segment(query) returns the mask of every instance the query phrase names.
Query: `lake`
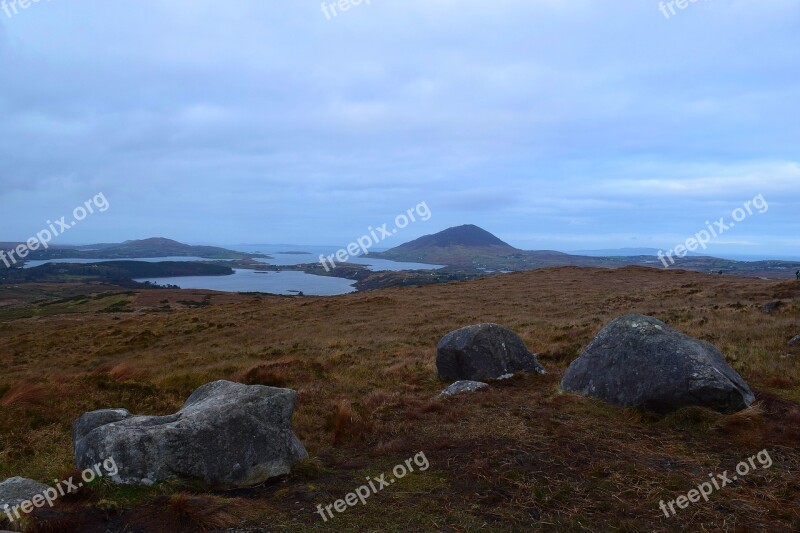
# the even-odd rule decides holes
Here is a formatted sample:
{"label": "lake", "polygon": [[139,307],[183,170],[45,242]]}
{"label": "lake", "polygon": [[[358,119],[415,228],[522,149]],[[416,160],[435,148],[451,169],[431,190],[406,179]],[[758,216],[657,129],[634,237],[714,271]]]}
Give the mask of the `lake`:
{"label": "lake", "polygon": [[[340,248],[328,246],[303,246],[287,244],[289,245],[240,245],[224,246],[228,249],[248,253],[261,253],[270,255],[273,259],[256,259],[259,261],[274,265],[293,265],[307,263],[318,263],[320,255],[327,257],[336,253]],[[443,265],[434,265],[419,263],[398,262],[389,260],[374,258],[367,256],[348,258],[348,263],[363,265],[374,271],[426,270],[440,269]],[[293,251],[305,252],[301,254],[286,254]],[[372,250],[378,252],[384,250],[376,248]]]}
{"label": "lake", "polygon": [[184,289],[203,289],[230,292],[259,292],[286,295],[298,294],[293,291],[302,291],[305,295],[328,296],[349,293],[357,290],[352,286],[355,282],[347,279],[312,275],[296,271],[258,273],[252,270],[242,269],[235,269],[233,275],[225,276],[200,276],[161,278],[136,279],[140,282],[148,281],[162,285],[176,285]]}
{"label": "lake", "polygon": [[[284,295],[298,294],[292,291],[301,291],[306,295],[329,296],[354,292],[354,281],[348,279],[313,275],[302,272],[279,272],[257,273],[253,270],[241,269],[234,269],[234,274],[227,276],[199,276],[135,279],[140,282],[147,281],[161,285],[174,285],[186,289],[203,289],[230,292],[260,292]],[[327,256],[335,253],[340,248],[328,246],[272,245],[245,245],[223,246],[231,250],[249,253],[260,253],[271,256],[271,259],[256,259],[266,264],[281,266],[318,262],[320,254]],[[404,263],[368,257],[351,258],[348,262],[363,265],[374,271],[429,270],[441,268],[443,266],[418,263]],[[82,264],[122,260],[120,259],[63,259],[28,261],[24,268],[31,268],[47,263],[77,263]],[[172,261],[199,261],[205,259],[198,257],[161,257],[157,258],[133,258],[125,260],[153,262]],[[282,252],[304,252],[299,254],[288,254]]]}

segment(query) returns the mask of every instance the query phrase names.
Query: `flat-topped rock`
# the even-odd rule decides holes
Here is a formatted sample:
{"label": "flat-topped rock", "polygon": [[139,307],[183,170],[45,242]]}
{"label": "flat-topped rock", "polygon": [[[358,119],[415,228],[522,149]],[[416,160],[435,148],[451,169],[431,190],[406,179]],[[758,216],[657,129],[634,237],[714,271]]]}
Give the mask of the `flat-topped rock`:
{"label": "flat-topped rock", "polygon": [[225,381],[217,381],[198,388],[177,413],[166,416],[136,416],[123,409],[108,409],[84,414],[73,426],[73,441],[77,468],[85,469],[110,457],[117,463],[118,473],[110,478],[119,483],[148,485],[174,477],[204,480],[207,484],[231,487],[244,487],[259,484],[273,477],[287,474],[296,462],[309,456],[292,430],[291,422],[296,399],[296,391],[259,385],[246,385]]}

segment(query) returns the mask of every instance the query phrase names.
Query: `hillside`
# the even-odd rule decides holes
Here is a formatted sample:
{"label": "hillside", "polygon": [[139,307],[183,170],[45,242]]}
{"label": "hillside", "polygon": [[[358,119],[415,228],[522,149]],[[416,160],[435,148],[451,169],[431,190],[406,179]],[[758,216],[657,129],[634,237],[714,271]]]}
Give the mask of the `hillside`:
{"label": "hillside", "polygon": [[50,263],[31,268],[0,269],[0,284],[41,283],[62,283],[66,281],[79,282],[94,282],[133,286],[138,285],[132,279],[141,278],[152,278],[194,276],[217,276],[233,274],[233,269],[228,266],[190,261],[173,262],[175,261],[154,262],[118,260],[99,263],[78,264],[68,263]]}
{"label": "hillside", "polygon": [[[267,525],[269,531],[678,531],[791,531],[800,528],[798,468],[800,457],[800,369],[786,341],[800,332],[800,283],[746,279],[631,267],[617,270],[566,267],[492,277],[474,281],[346,295],[334,298],[253,296],[185,290],[146,290],[100,293],[98,287],[67,285],[57,293],[9,288],[0,304],[0,407],[8,423],[0,425],[0,478],[21,475],[47,482],[60,475],[72,475],[71,423],[84,411],[115,406],[150,415],[174,413],[197,386],[219,378],[288,387],[299,391],[293,427],[312,457],[281,480],[247,490],[220,493],[186,481],[139,489],[99,483],[47,510],[41,531],[257,531]],[[559,392],[559,382],[567,366],[611,318],[631,312],[650,314],[686,333],[716,344],[756,393],[757,406],[732,416],[689,407],[667,416],[613,406]],[[518,332],[549,372],[546,376],[519,377],[495,384],[487,391],[443,401],[435,397],[445,385],[436,378],[435,345],[448,331],[477,322],[498,322]],[[659,499],[671,500],[765,448],[775,461],[772,468],[728,486],[669,520],[658,510]],[[430,461],[430,469],[407,477],[325,524],[314,509],[328,504],[422,450]],[[779,298],[785,304],[774,314],[762,313],[763,303]]]}
{"label": "hillside", "polygon": [[181,243],[177,241],[165,238],[150,238],[141,240],[130,240],[119,244],[107,246],[101,249],[103,256],[108,257],[136,256],[141,257],[186,256],[195,254],[199,257],[214,258],[216,256],[228,254],[232,252],[223,248],[207,246],[194,246]]}
{"label": "hillside", "polygon": [[622,261],[618,258],[609,258],[572,255],[551,250],[526,251],[515,248],[484,229],[474,225],[470,224],[447,229],[432,235],[427,235],[378,254],[369,254],[382,258],[405,262],[420,262],[451,266],[514,271],[556,266],[622,266],[626,264],[645,264],[653,262],[653,258],[636,257]]}
{"label": "hillside", "polygon": [[491,248],[504,249],[512,253],[518,250],[506,243],[487,231],[475,225],[468,224],[447,229],[432,235],[427,235],[410,242],[394,248],[398,253],[418,251],[423,251],[430,247],[447,248],[455,246],[460,246],[474,248]]}
{"label": "hillside", "polygon": [[[627,253],[613,250],[614,255],[577,255],[547,250],[526,251],[515,248],[475,225],[465,225],[447,229],[436,234],[424,236],[381,253],[371,253],[370,256],[404,262],[419,262],[473,270],[467,276],[474,277],[488,271],[522,271],[549,267],[568,266],[611,268],[630,266],[644,266],[660,268],[664,265],[654,255],[658,252],[632,255],[636,250],[631,250]],[[683,258],[675,258],[675,263],[669,267],[709,273],[716,273],[782,279],[793,279],[795,270],[800,269],[800,262],[784,261],[758,261],[754,262],[736,261],[694,254]],[[390,274],[396,277],[402,274]]]}
{"label": "hillside", "polygon": [[31,252],[28,256],[27,260],[41,260],[71,258],[92,259],[118,259],[168,257],[200,257],[210,259],[242,259],[252,257],[267,257],[262,254],[249,254],[212,246],[197,246],[184,244],[174,240],[159,237],[139,240],[131,240],[120,243],[107,243],[84,246],[64,247],[52,247]]}
{"label": "hillside", "polygon": [[487,231],[477,226],[469,224],[447,229],[435,234],[424,236],[381,253],[369,254],[380,258],[408,262],[417,262],[460,266],[482,264],[495,261],[499,258],[511,258],[522,252],[506,243]]}

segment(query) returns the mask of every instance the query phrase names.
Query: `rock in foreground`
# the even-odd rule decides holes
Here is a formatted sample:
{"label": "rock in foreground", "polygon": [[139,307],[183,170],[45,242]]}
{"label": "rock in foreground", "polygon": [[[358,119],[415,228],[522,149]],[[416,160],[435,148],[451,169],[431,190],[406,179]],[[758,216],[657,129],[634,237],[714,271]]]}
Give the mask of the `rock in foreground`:
{"label": "rock in foreground", "polygon": [[[34,496],[43,494],[49,487],[33,480],[20,477],[12,477],[0,483],[0,513],[4,510],[6,506],[12,509],[26,501],[31,500]],[[2,521],[2,513],[0,515],[0,521]]]}
{"label": "rock in foreground", "polygon": [[641,315],[627,315],[617,318],[608,324],[568,368],[561,384],[562,389],[623,406],[641,406],[657,412],[665,413],[687,406],[701,406],[726,413],[742,410],[754,402],[754,396],[746,382],[726,363],[721,353],[711,344],[692,338],[671,328],[657,319]]}
{"label": "rock in foreground", "polygon": [[479,390],[489,388],[488,384],[482,382],[463,380],[465,381],[458,381],[452,384],[440,393],[440,396],[445,397],[451,396],[462,393],[474,392]]}
{"label": "rock in foreground", "polygon": [[443,380],[472,380],[495,379],[505,375],[520,372],[544,374],[545,370],[539,363],[534,355],[528,350],[520,337],[506,327],[495,324],[479,324],[459,329],[448,334],[438,343],[436,361],[439,378]]}
{"label": "rock in foreground", "polygon": [[217,381],[198,388],[188,399],[180,411],[170,416],[134,416],[124,409],[102,410],[84,414],[72,427],[76,466],[83,469],[110,458],[114,459],[120,471],[112,479],[118,483],[147,485],[174,477],[201,479],[212,486],[243,487],[259,484],[270,478],[288,473],[294,463],[309,456],[291,429],[291,423],[296,397],[296,391],[257,385],[250,386],[226,381]]}

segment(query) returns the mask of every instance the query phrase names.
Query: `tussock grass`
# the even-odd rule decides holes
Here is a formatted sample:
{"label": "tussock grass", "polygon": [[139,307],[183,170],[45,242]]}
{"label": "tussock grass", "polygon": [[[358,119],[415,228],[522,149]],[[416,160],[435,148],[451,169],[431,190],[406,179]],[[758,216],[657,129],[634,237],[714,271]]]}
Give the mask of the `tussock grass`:
{"label": "tussock grass", "polygon": [[[312,456],[286,478],[251,489],[229,493],[171,483],[136,489],[101,484],[67,510],[78,514],[84,531],[97,531],[111,523],[137,528],[176,526],[175,531],[210,528],[265,525],[269,530],[434,531],[731,531],[800,529],[800,365],[786,342],[800,331],[800,284],[639,268],[607,270],[564,267],[433,286],[401,288],[330,298],[291,298],[184,291],[145,291],[125,296],[134,312],[97,313],[99,301],[75,299],[47,307],[47,314],[4,321],[0,341],[0,416],[0,478],[21,475],[47,482],[72,469],[71,423],[85,411],[119,406],[141,415],[174,413],[196,387],[216,379],[285,386],[299,391],[293,426]],[[715,344],[755,390],[759,404],[738,414],[726,415],[689,407],[665,416],[612,406],[559,391],[558,384],[567,366],[610,319],[632,311],[652,315],[682,331]],[[435,345],[446,332],[477,322],[500,322],[519,333],[549,373],[494,383],[489,391],[440,401],[434,397],[448,384],[436,380]],[[658,501],[673,499],[764,448],[770,451],[775,464],[667,520],[658,510]],[[385,472],[422,450],[432,465],[326,523],[314,511],[362,485],[365,476]],[[761,311],[764,302],[781,298],[786,304],[769,316]],[[6,319],[24,307],[4,307]],[[182,299],[209,303],[198,306],[180,305]]]}

